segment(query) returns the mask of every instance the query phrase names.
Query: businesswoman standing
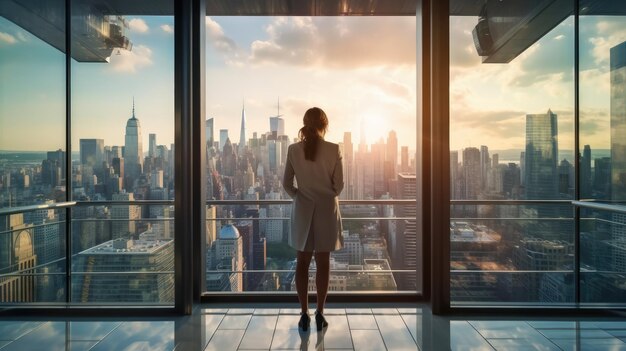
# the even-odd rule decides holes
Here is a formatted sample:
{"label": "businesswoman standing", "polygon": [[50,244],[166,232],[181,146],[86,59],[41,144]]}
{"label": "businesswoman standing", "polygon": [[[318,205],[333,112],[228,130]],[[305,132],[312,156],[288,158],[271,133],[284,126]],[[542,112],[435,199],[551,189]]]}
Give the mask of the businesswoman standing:
{"label": "businesswoman standing", "polygon": [[[343,248],[342,225],[338,202],[338,197],[344,187],[342,158],[338,145],[323,140],[328,126],[328,118],[320,108],[314,107],[307,110],[303,119],[304,126],[299,131],[300,142],[290,145],[288,150],[283,182],[284,189],[294,200],[291,222],[290,245],[297,250],[297,261],[295,282],[302,311],[299,326],[304,331],[308,330],[310,322],[308,311],[308,276],[310,263],[314,254],[316,265],[317,309],[315,315],[317,330],[321,330],[328,325],[323,315],[329,283],[330,263],[330,252]],[[297,187],[293,184],[295,176]]]}

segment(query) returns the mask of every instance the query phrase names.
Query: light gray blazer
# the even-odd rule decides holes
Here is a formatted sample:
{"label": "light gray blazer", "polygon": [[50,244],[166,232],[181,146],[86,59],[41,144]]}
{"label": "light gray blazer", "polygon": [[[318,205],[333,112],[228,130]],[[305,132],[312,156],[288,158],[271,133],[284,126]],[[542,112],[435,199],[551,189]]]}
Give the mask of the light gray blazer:
{"label": "light gray blazer", "polygon": [[[322,252],[329,252],[343,248],[342,224],[338,201],[338,196],[344,187],[342,157],[338,145],[320,139],[315,161],[305,160],[304,145],[300,142],[290,145],[288,150],[283,181],[283,188],[294,200],[291,222],[291,231],[289,239],[290,246],[300,251],[304,251],[309,232],[314,235],[315,251]],[[297,187],[294,186],[294,175],[296,179]]]}

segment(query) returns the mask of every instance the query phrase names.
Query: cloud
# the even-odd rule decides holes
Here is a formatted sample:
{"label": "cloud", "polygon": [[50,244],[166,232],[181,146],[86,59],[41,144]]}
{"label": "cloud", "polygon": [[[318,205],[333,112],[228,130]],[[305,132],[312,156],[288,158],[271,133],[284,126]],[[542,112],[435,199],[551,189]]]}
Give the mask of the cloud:
{"label": "cloud", "polygon": [[148,46],[138,45],[133,47],[133,51],[123,50],[118,50],[116,49],[109,59],[113,71],[124,73],[135,73],[138,69],[152,65],[152,51]]}
{"label": "cloud", "polygon": [[379,18],[361,17],[357,18],[335,17],[320,18],[302,17],[276,17],[265,29],[266,38],[254,41],[250,47],[249,62],[257,64],[308,66],[320,66],[345,69],[362,67],[400,65],[415,65],[416,61],[415,19],[411,18]]}
{"label": "cloud", "polygon": [[160,26],[160,27],[164,32],[170,34],[174,32],[174,30],[172,26],[167,24],[164,24]]}
{"label": "cloud", "polygon": [[4,32],[0,32],[0,42],[2,42],[8,44],[14,44],[17,42],[16,38],[12,35]]}
{"label": "cloud", "polygon": [[214,46],[217,51],[224,53],[231,53],[237,51],[238,48],[234,40],[229,37],[225,35],[224,31],[220,24],[213,20],[211,17],[207,16],[205,21],[206,25],[206,31],[209,42]]}
{"label": "cloud", "polygon": [[149,27],[143,19],[138,18],[134,18],[129,21],[129,27],[131,31],[144,34],[149,32]]}

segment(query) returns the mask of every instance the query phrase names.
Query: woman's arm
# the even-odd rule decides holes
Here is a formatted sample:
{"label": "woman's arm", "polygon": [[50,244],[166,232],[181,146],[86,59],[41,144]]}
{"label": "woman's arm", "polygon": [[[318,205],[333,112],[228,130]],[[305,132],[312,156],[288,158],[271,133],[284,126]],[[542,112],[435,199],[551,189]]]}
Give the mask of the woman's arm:
{"label": "woman's arm", "polygon": [[291,155],[291,147],[289,147],[287,155],[285,169],[283,179],[283,187],[287,193],[291,198],[294,198],[297,192],[297,188],[294,185],[294,180],[295,174],[291,160],[290,153]]}
{"label": "woman's arm", "polygon": [[333,186],[333,190],[338,197],[344,188],[343,169],[342,155],[339,146],[337,146],[337,160],[333,172],[332,180]]}

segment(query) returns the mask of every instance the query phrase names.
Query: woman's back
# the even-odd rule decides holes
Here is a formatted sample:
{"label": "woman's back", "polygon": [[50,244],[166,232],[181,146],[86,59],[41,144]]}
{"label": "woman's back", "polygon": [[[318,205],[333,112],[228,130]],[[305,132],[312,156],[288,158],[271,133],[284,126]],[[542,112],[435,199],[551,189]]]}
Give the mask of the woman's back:
{"label": "woman's back", "polygon": [[[341,163],[341,156],[338,145],[319,139],[314,161],[305,159],[304,144],[300,142],[290,145],[288,153],[288,158],[286,167],[292,167],[296,180],[298,193],[310,199],[331,198],[338,196],[343,188],[343,177]],[[287,187],[294,184],[287,184],[290,180],[285,180]]]}

